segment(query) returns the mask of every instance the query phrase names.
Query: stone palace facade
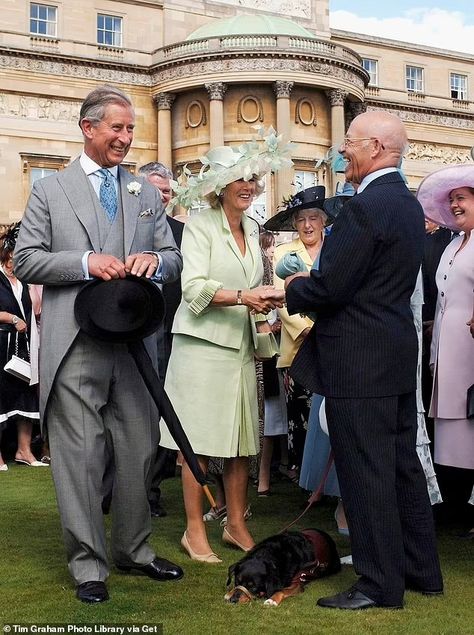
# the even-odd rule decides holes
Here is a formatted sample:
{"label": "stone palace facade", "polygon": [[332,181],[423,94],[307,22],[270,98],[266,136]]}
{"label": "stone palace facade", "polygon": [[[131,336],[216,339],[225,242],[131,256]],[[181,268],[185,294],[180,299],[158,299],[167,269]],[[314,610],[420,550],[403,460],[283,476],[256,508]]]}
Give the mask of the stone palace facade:
{"label": "stone palace facade", "polygon": [[409,131],[410,149],[402,167],[413,190],[426,174],[444,165],[471,161],[470,151],[474,143],[474,67],[471,55],[329,29],[329,0],[80,0],[3,0],[0,29],[0,173],[3,190],[0,205],[0,224],[7,224],[21,217],[33,180],[63,168],[79,154],[83,142],[77,119],[82,98],[97,84],[114,84],[130,94],[137,112],[136,137],[125,163],[133,173],[143,163],[158,159],[178,174],[184,164],[195,170],[203,153],[215,145],[236,144],[251,138],[257,125],[272,126],[295,144],[293,168],[267,177],[265,193],[255,202],[252,212],[259,221],[273,214],[283,197],[300,188],[323,183],[332,194],[336,179],[326,165],[328,149],[341,141],[352,117],[367,109],[384,109],[401,116]]}

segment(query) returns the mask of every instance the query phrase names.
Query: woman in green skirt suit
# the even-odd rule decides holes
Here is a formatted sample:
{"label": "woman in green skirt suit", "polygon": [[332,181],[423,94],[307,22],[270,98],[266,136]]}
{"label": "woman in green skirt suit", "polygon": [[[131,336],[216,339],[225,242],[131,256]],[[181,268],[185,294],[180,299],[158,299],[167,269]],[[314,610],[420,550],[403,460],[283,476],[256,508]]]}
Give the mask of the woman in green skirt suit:
{"label": "woman in green skirt suit", "polygon": [[[284,293],[269,286],[261,286],[263,267],[258,239],[259,225],[245,214],[255,197],[263,191],[259,178],[266,172],[286,164],[280,138],[271,131],[271,136],[237,150],[229,146],[213,149],[206,155],[207,171],[188,179],[186,187],[176,186],[177,200],[189,208],[195,200],[205,198],[210,207],[191,217],[185,227],[182,243],[184,264],[182,276],[183,299],[176,314],[173,326],[173,345],[167,373],[165,387],[204,471],[207,467],[209,457],[225,457],[223,477],[227,508],[227,523],[223,533],[223,541],[247,551],[255,544],[243,519],[247,501],[248,457],[257,454],[259,449],[256,375],[254,360],[258,338],[257,331],[270,331],[267,321],[256,322],[257,314],[266,314],[274,308],[283,306]],[[203,518],[202,489],[184,462],[182,470],[183,492],[187,523],[181,544],[192,559],[212,563],[221,561],[209,545]],[[160,445],[173,449],[177,447],[163,424]]]}

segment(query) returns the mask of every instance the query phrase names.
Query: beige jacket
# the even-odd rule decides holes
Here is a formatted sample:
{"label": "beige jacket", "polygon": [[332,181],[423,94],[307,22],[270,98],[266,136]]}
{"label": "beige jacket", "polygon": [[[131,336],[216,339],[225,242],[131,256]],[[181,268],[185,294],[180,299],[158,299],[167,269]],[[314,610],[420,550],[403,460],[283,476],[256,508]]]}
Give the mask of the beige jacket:
{"label": "beige jacket", "polygon": [[[296,354],[304,339],[302,334],[305,329],[312,327],[313,321],[309,318],[297,314],[290,316],[286,308],[278,309],[279,316],[282,322],[280,346],[280,350],[281,354],[277,362],[277,368],[286,368],[290,366]],[[301,240],[298,238],[289,243],[285,243],[276,247],[274,254],[274,266],[285,254],[295,251],[301,258],[307,267],[308,271],[312,268],[313,262]],[[284,281],[274,274],[274,283],[276,288],[284,288]]]}

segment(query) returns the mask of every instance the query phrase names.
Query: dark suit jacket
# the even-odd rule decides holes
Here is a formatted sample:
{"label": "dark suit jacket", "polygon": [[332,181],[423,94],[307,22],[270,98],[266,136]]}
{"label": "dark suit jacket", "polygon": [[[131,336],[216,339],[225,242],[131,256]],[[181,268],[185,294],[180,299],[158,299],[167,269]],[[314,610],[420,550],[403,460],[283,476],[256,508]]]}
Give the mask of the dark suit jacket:
{"label": "dark suit jacket", "polygon": [[[15,297],[10,284],[6,276],[0,270],[0,311],[4,311],[22,318],[22,313],[19,305]],[[13,324],[2,323],[0,326],[0,336],[1,340],[0,347],[0,361],[2,369],[14,351],[14,342],[17,331]],[[22,296],[21,297],[23,308],[25,312],[25,320],[29,330],[32,307],[27,284],[23,284]],[[25,334],[19,334],[18,339],[20,357],[27,359],[28,357]],[[10,347],[7,352],[7,344],[9,338],[10,340]],[[10,332],[10,338],[7,337]]]}
{"label": "dark suit jacket", "polygon": [[[178,279],[163,286],[162,290],[165,301],[166,311],[164,319],[164,328],[167,333],[171,333],[171,329],[175,313],[181,301],[182,294],[181,287],[181,281],[180,277]],[[172,231],[173,237],[178,248],[181,247],[182,236],[184,228],[184,223],[174,219],[173,217],[167,216],[167,221]]]}
{"label": "dark suit jacket", "polygon": [[312,270],[309,278],[297,278],[288,287],[286,299],[289,313],[317,311],[317,321],[296,356],[290,371],[295,380],[314,392],[330,397],[363,398],[395,395],[413,391],[416,387],[417,341],[410,301],[422,259],[424,239],[424,218],[420,204],[409,191],[398,173],[394,172],[379,177],[369,184],[363,192],[347,202],[335,222],[330,236],[325,240],[321,253],[319,271]]}

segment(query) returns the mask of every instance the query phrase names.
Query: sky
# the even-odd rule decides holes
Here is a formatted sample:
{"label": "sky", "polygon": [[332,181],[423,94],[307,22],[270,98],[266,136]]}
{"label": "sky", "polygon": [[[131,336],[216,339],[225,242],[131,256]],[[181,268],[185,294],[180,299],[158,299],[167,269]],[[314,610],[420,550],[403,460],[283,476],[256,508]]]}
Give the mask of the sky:
{"label": "sky", "polygon": [[337,29],[402,41],[467,53],[474,54],[474,0],[431,0],[428,4],[427,0],[374,0],[354,2],[354,0],[330,0],[330,27]]}

